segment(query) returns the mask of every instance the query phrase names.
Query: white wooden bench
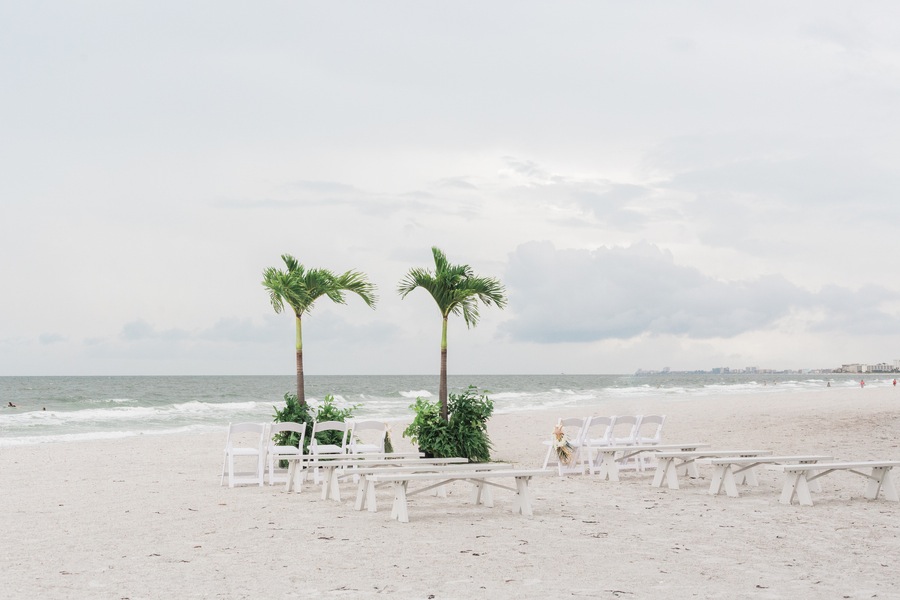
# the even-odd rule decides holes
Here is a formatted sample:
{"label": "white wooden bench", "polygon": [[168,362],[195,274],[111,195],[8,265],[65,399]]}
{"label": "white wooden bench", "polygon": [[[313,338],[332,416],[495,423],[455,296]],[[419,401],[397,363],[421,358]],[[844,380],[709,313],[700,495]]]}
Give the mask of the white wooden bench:
{"label": "white wooden bench", "polygon": [[[549,470],[519,470],[503,468],[496,468],[479,472],[463,471],[452,471],[429,473],[382,473],[366,475],[365,479],[378,483],[391,482],[394,493],[391,517],[401,522],[409,522],[407,497],[426,491],[453,481],[468,481],[475,485],[474,502],[492,506],[492,497],[484,492],[488,486],[511,490],[517,492],[513,505],[513,511],[527,516],[533,515],[529,487],[529,483],[532,477],[549,475],[556,472]],[[505,486],[490,480],[508,476],[515,479],[515,487]],[[410,482],[431,482],[430,484],[412,491],[407,490]],[[362,510],[361,503],[356,509]]]}
{"label": "white wooden bench", "polygon": [[[355,469],[353,473],[359,475],[355,508],[360,511],[365,506],[369,512],[377,512],[376,493],[376,488],[390,484],[391,482],[378,482],[368,476],[388,473],[397,474],[460,472],[473,472],[512,469],[514,465],[507,463],[492,462],[487,463],[450,464],[442,465],[423,465],[395,466],[386,471],[384,467],[374,467]],[[433,486],[433,491],[437,496],[446,497],[444,485]],[[489,494],[490,490],[486,488],[485,493]]]}
{"label": "white wooden bench", "polygon": [[409,452],[377,453],[337,454],[308,454],[284,456],[279,459],[288,462],[288,471],[285,491],[289,492],[295,489],[300,490],[300,483],[296,480],[310,462],[326,460],[340,460],[356,458],[360,460],[366,459],[377,460],[390,460],[424,458],[424,453],[416,451]]}
{"label": "white wooden bench", "polygon": [[[765,456],[743,457],[722,457],[697,459],[697,463],[713,465],[714,472],[708,494],[717,495],[724,491],[730,497],[739,497],[737,485],[742,480],[753,486],[758,485],[754,472],[754,468],[763,464],[769,465],[788,464],[813,464],[827,460],[833,460],[832,456],[818,455],[796,455],[792,456]],[[811,486],[819,484],[816,482],[810,482]]]}
{"label": "white wooden bench", "polygon": [[655,475],[652,483],[653,487],[662,487],[664,483],[671,489],[679,489],[678,474],[679,470],[694,478],[700,477],[696,467],[697,459],[724,457],[753,457],[771,455],[772,451],[756,450],[685,450],[683,451],[664,451],[656,453],[657,463]]}
{"label": "white wooden bench", "polygon": [[[791,504],[794,498],[798,499],[799,504],[809,506],[813,504],[810,492],[810,483],[830,473],[837,471],[847,471],[864,477],[868,480],[865,492],[866,499],[876,499],[880,491],[884,491],[886,499],[896,502],[900,501],[890,473],[893,467],[900,465],[900,461],[862,461],[858,462],[843,462],[804,464],[793,464],[771,465],[769,469],[781,471],[785,474],[784,486],[780,499],[781,504]],[[862,470],[869,469],[868,473]]]}
{"label": "white wooden bench", "polygon": [[598,454],[596,459],[589,456],[591,474],[599,473],[602,480],[619,481],[620,464],[644,452],[658,452],[667,450],[684,451],[692,451],[710,446],[705,443],[684,443],[679,444],[635,445],[609,446],[593,446],[589,450],[596,450]]}
{"label": "white wooden bench", "polygon": [[[336,501],[341,501],[339,482],[341,469],[370,467],[389,468],[408,466],[460,464],[468,463],[468,459],[459,457],[439,458],[356,458],[364,455],[332,455],[335,457],[326,457],[320,456],[313,459],[304,461],[307,469],[323,468],[322,499],[332,499]],[[296,477],[289,475],[285,490],[289,492],[293,490],[302,491],[302,486],[294,484]]]}

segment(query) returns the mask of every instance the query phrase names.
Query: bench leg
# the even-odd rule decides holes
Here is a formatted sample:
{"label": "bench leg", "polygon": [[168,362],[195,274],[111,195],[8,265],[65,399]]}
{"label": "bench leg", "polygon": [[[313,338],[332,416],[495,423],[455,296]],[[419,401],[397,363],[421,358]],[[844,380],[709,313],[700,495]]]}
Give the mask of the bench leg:
{"label": "bench leg", "polygon": [[407,482],[405,481],[393,482],[394,493],[394,497],[391,516],[392,518],[404,523],[408,522],[408,508],[406,490],[407,492]]}
{"label": "bench leg", "polygon": [[714,472],[708,492],[711,495],[716,495],[720,494],[722,490],[726,466],[722,464],[717,464],[714,468]]}
{"label": "bench leg", "polygon": [[883,484],[882,489],[884,490],[886,499],[896,502],[900,502],[900,498],[894,484],[891,474],[891,468],[888,468],[883,480]]}
{"label": "bench leg", "polygon": [[368,487],[366,497],[366,507],[368,511],[373,513],[377,512],[376,489],[376,483],[373,481],[368,481],[367,484]]}
{"label": "bench leg", "polygon": [[887,500],[896,501],[900,501],[892,480],[890,476],[891,467],[874,467],[869,477],[865,496],[869,499],[876,499],[881,489],[884,489]]}
{"label": "bench leg", "polygon": [[781,504],[791,504],[795,495],[800,504],[809,506],[813,505],[805,472],[799,471],[797,472],[785,472],[785,484],[780,499]]}
{"label": "bench leg", "polygon": [[[807,480],[810,491],[818,493],[821,492],[821,485],[819,481],[815,476],[819,471],[811,471],[813,470],[807,472]],[[809,464],[809,461],[805,462],[801,461],[801,464]],[[812,478],[812,480],[809,479]]]}
{"label": "bench leg", "polygon": [[667,470],[673,459],[663,458],[658,458],[652,486],[657,488],[661,487]]}
{"label": "bench leg", "polygon": [[689,459],[681,465],[686,475],[693,479],[697,479],[700,478],[700,475],[695,459]]}
{"label": "bench leg", "polygon": [[601,480],[619,481],[618,472],[619,471],[614,452],[607,452],[600,450],[600,457],[601,463],[598,470]]}
{"label": "bench leg", "polygon": [[491,486],[487,485],[484,480],[472,480],[475,487],[473,491],[473,503],[477,505],[482,504],[487,507],[494,507]]}
{"label": "bench leg", "polygon": [[730,497],[739,497],[739,493],[737,488],[736,477],[731,464],[719,464],[715,466],[714,473],[708,493],[711,495],[716,495],[721,494],[722,490]]}
{"label": "bench leg", "polygon": [[[289,464],[286,483],[285,486],[285,492],[290,493],[296,485],[294,479],[296,471],[296,466],[299,461],[290,461]],[[271,475],[270,480],[271,482]]]}
{"label": "bench leg", "polygon": [[339,471],[334,467],[323,467],[324,475],[324,479],[322,485],[322,499],[325,500],[330,498],[339,502],[341,501],[339,483]]}
{"label": "bench leg", "polygon": [[357,493],[355,502],[354,507],[356,511],[361,511],[366,503],[366,498],[367,478],[363,477],[360,477],[357,483]]}
{"label": "bench leg", "polygon": [[517,495],[514,504],[514,512],[519,513],[525,516],[531,516],[533,515],[531,502],[529,492],[529,485],[530,477],[516,477]]}
{"label": "bench leg", "polygon": [[723,476],[723,482],[726,493],[729,497],[739,497],[739,494],[732,466],[731,464],[725,465]]}
{"label": "bench leg", "polygon": [[759,486],[758,480],[755,473],[755,469],[752,467],[746,467],[739,471],[738,473],[734,474],[735,478],[735,483],[739,486],[744,484],[755,487]]}

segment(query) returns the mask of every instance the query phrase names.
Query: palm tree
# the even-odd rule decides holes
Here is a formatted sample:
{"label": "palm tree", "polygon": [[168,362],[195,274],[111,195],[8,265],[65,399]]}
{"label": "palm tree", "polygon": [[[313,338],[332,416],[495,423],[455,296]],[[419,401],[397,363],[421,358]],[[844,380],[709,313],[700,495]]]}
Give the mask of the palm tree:
{"label": "palm tree", "polygon": [[354,271],[348,271],[339,276],[326,269],[307,269],[289,254],[284,254],[281,258],[288,269],[282,270],[272,267],[265,269],[262,284],[268,291],[271,303],[276,313],[281,313],[285,304],[290,306],[295,316],[296,338],[296,357],[297,397],[300,404],[305,404],[302,346],[302,317],[311,311],[313,303],[322,296],[326,296],[336,303],[345,304],[344,291],[350,291],[360,296],[367,305],[374,308],[377,298],[374,294],[375,286],[369,282],[364,274]]}
{"label": "palm tree", "polygon": [[441,313],[442,319],[441,354],[439,393],[442,419],[448,420],[447,364],[447,329],[449,314],[462,314],[468,328],[474,327],[479,320],[478,300],[487,306],[495,304],[502,309],[506,306],[505,288],[496,278],[476,277],[469,265],[451,265],[442,251],[436,247],[432,247],[435,264],[435,272],[422,268],[412,268],[397,287],[402,299],[413,290],[420,287],[429,292],[436,302]]}

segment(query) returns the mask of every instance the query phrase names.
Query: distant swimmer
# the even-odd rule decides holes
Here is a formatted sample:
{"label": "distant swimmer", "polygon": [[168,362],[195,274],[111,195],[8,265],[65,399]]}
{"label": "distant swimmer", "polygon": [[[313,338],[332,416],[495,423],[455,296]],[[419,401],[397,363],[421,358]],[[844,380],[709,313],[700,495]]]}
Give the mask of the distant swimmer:
{"label": "distant swimmer", "polygon": [[893,386],[896,387],[897,383],[897,379],[893,379]]}
{"label": "distant swimmer", "polygon": [[863,388],[865,387],[865,382],[864,380],[860,380],[860,387]]}
{"label": "distant swimmer", "polygon": [[10,401],[7,406],[8,407],[12,408],[16,408],[16,405],[14,404]]}
{"label": "distant swimmer", "polygon": [[829,382],[831,381],[827,382],[827,387],[829,387],[830,389],[831,385],[831,382]]}

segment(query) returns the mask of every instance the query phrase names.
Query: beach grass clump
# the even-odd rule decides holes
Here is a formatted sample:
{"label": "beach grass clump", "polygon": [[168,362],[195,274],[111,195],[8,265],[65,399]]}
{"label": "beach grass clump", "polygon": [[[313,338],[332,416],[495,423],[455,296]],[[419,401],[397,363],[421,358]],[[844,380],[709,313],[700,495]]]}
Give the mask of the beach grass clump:
{"label": "beach grass clump", "polygon": [[448,403],[449,419],[445,421],[441,416],[441,400],[432,401],[419,397],[410,408],[416,413],[413,421],[402,434],[419,446],[420,450],[434,457],[465,457],[471,462],[490,462],[491,443],[487,431],[487,423],[493,411],[493,403],[485,393],[480,393],[476,386],[469,386],[464,392],[457,394],[450,394]]}

